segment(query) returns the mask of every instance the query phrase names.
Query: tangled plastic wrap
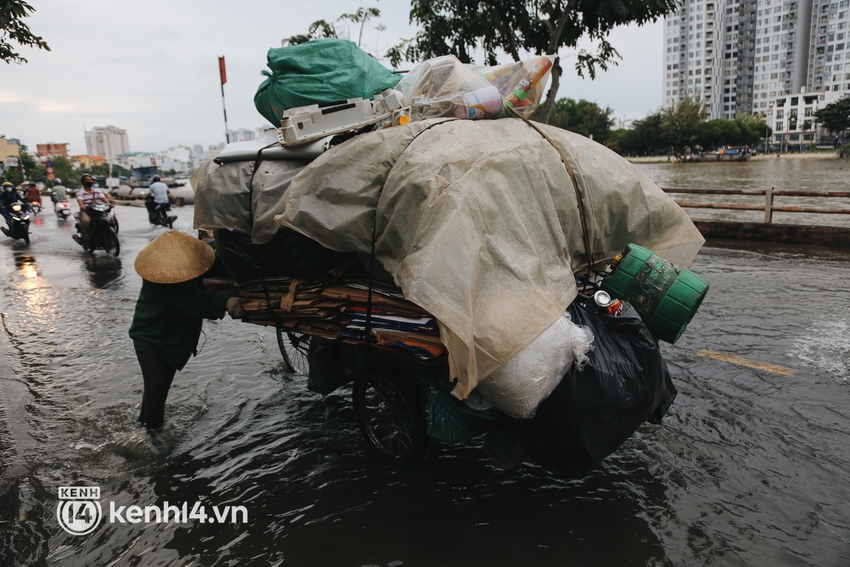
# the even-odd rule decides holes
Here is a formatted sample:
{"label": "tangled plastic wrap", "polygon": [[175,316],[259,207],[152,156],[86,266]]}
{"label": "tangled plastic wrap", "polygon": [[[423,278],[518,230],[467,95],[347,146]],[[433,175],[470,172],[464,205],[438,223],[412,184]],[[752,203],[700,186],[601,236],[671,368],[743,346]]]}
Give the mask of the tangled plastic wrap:
{"label": "tangled plastic wrap", "polygon": [[515,112],[526,117],[530,116],[539,105],[553,62],[552,56],[543,56],[505,65],[479,68],[462,64],[455,56],[449,55],[428,60],[416,67],[397,86],[405,94],[405,103],[409,105],[412,120],[441,117],[450,117],[474,119],[497,118],[510,116]]}

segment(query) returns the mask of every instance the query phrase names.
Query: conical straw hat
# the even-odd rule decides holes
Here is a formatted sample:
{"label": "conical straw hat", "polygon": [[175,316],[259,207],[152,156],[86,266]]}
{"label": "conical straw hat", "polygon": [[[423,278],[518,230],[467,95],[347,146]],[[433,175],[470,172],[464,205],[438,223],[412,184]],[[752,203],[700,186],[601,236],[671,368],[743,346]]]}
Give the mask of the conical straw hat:
{"label": "conical straw hat", "polygon": [[213,264],[215,260],[215,252],[209,245],[195,238],[177,231],[168,230],[153,241],[139,253],[135,261],[135,270],[142,278],[151,282],[167,284],[186,282],[204,274]]}

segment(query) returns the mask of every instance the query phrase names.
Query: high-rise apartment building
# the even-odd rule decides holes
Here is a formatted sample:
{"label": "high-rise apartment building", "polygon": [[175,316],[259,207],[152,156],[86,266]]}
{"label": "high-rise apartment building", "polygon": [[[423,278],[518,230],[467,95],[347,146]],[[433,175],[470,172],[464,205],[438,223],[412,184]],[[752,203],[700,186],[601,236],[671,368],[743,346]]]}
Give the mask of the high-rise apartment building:
{"label": "high-rise apartment building", "polygon": [[687,96],[704,100],[709,108],[713,110],[714,79],[718,70],[713,55],[713,36],[716,25],[714,9],[715,0],[708,2],[686,0],[679,10],[665,19],[665,41],[666,45],[664,82],[665,106],[672,106]]}
{"label": "high-rise apartment building", "polygon": [[680,9],[665,19],[664,106],[675,105],[687,96],[704,101],[710,118],[734,119],[739,113],[764,113],[777,98],[803,90],[814,91],[830,90],[850,93],[850,29],[850,0],[684,0]]}
{"label": "high-rise apartment building", "polygon": [[112,126],[96,127],[90,131],[85,131],[87,154],[91,156],[103,156],[110,162],[115,162],[120,155],[130,151],[127,134],[125,130]]}
{"label": "high-rise apartment building", "polygon": [[850,94],[850,34],[850,0],[813,0],[813,7],[811,19],[811,38],[808,56],[808,83],[810,90],[841,92],[841,94]]}
{"label": "high-rise apartment building", "polygon": [[807,76],[809,44],[809,30],[812,12],[812,0],[760,0],[758,4],[756,19],[756,47],[754,77],[754,103],[752,111],[764,113],[772,101],[783,95],[800,92],[802,88],[807,86]]}

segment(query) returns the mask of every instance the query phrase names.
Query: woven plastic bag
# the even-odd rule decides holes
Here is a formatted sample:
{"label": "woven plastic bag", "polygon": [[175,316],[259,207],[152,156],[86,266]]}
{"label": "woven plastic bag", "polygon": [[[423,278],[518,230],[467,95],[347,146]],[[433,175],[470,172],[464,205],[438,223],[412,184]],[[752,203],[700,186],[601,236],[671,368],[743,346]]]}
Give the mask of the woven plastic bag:
{"label": "woven plastic bag", "polygon": [[267,79],[260,85],[254,98],[255,108],[275,126],[279,126],[284,110],[307,105],[337,102],[353,98],[370,99],[376,94],[396,85],[401,77],[382,65],[378,61],[361,50],[352,41],[340,39],[316,39],[302,44],[268,49],[267,62],[270,71],[262,71]]}

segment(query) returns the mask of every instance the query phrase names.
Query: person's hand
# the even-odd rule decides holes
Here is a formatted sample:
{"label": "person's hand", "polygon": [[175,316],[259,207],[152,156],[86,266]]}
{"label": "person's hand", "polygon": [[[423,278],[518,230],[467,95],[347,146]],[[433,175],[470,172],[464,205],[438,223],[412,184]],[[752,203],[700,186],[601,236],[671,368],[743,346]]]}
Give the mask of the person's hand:
{"label": "person's hand", "polygon": [[232,297],[227,300],[226,309],[231,318],[236,319],[240,319],[244,316],[245,312],[243,308],[242,309],[242,304],[249,300],[245,298],[236,297]]}

